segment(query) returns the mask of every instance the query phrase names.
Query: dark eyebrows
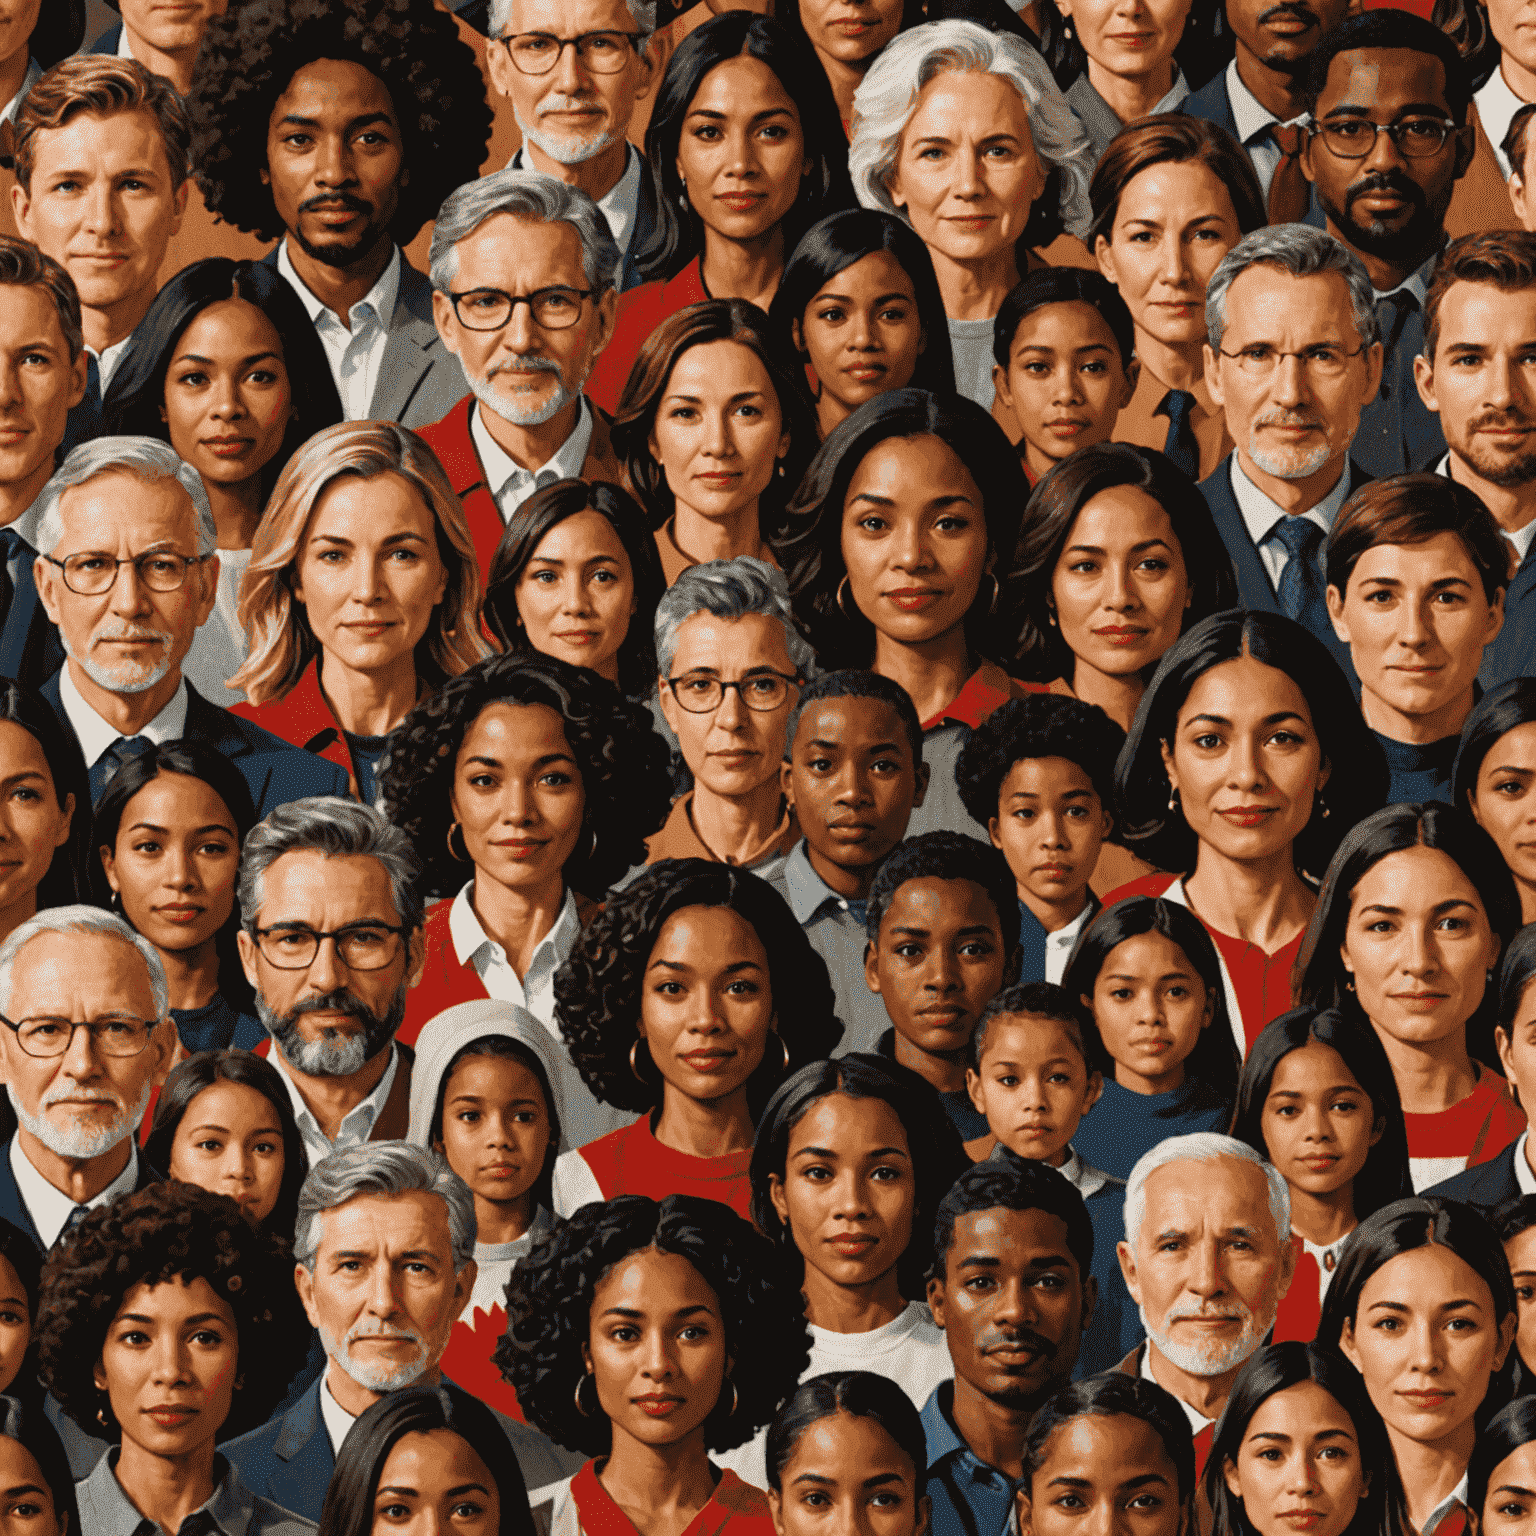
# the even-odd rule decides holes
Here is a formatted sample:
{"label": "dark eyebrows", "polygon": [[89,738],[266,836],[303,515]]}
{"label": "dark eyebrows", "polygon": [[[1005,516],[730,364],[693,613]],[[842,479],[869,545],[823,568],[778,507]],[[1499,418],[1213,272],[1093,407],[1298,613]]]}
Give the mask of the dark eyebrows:
{"label": "dark eyebrows", "polygon": [[[242,358],[237,366],[241,369],[248,368],[257,362],[268,358],[283,361],[281,354],[271,349]],[[175,358],[176,363],[184,361],[197,363],[209,367],[217,366],[217,360],[196,354],[186,353]]]}
{"label": "dark eyebrows", "polygon": [[[1265,725],[1274,725],[1289,720],[1304,721],[1304,717],[1298,712],[1293,710],[1281,710],[1265,717],[1261,723]],[[1233,723],[1230,719],[1211,713],[1202,713],[1190,717],[1186,725],[1201,722],[1229,726]]]}

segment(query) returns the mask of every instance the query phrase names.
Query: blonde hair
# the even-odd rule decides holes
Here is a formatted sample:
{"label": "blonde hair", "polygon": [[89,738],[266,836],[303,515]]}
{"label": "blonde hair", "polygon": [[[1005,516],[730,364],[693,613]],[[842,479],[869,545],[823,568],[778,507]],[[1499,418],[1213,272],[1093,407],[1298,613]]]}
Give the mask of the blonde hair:
{"label": "blonde hair", "polygon": [[390,422],[362,421],[337,424],[316,434],[297,450],[281,473],[253,539],[251,558],[239,590],[238,619],[250,638],[250,656],[227,685],[244,692],[253,705],[281,699],[292,690],[320,649],[302,606],[294,600],[295,570],[304,534],[321,494],[342,474],[355,474],[367,480],[386,473],[398,474],[415,488],[436,518],[439,551],[449,574],[444,596],[417,651],[417,671],[443,678],[458,675],[493,651],[480,630],[481,577],[463,508],[435,455],[414,432]]}

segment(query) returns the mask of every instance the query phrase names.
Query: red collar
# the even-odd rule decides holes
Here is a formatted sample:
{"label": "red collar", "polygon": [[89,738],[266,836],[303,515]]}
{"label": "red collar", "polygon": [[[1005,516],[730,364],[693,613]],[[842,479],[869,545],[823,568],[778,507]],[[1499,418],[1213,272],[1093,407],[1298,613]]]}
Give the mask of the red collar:
{"label": "red collar", "polygon": [[925,732],[951,721],[974,728],[1014,696],[1014,684],[1005,671],[994,663],[984,661],[966,682],[958,694],[947,706],[921,725]]}

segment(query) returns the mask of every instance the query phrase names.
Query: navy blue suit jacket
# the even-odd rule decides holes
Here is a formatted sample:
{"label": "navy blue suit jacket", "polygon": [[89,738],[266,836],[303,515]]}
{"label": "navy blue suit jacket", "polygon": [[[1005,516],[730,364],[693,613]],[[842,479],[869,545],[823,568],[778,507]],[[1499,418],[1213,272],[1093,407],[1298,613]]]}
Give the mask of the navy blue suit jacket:
{"label": "navy blue suit jacket", "polygon": [[[349,796],[349,777],[343,768],[282,740],[275,735],[203,699],[188,682],[188,705],[183,739],[201,742],[231,761],[247,781],[258,820],[264,819],[273,809],[297,799],[322,795]],[[73,733],[62,703],[59,673],[53,674],[40,690],[66,731]]]}
{"label": "navy blue suit jacket", "polygon": [[1485,691],[1511,678],[1536,674],[1536,544],[1534,544],[1512,577],[1505,596],[1505,615],[1502,629],[1492,644],[1486,648],[1478,679]]}
{"label": "navy blue suit jacket", "polygon": [[1491,1161],[1472,1166],[1431,1188],[1424,1193],[1458,1200],[1471,1205],[1486,1213],[1506,1200],[1521,1194],[1516,1178],[1513,1162],[1519,1143],[1518,1139]]}
{"label": "navy blue suit jacket", "polygon": [[9,607],[0,618],[0,677],[10,678],[34,690],[40,689],[64,664],[64,653],[56,627],[49,620],[40,602],[35,585],[33,557],[17,559],[13,593]]}
{"label": "navy blue suit jacket", "polygon": [[[23,1232],[34,1245],[39,1253],[45,1255],[47,1251],[17,1186],[10,1162],[11,1137],[0,1145],[0,1216]],[[163,1180],[163,1176],[148,1165],[141,1153],[137,1165],[138,1175],[134,1193]]]}
{"label": "navy blue suit jacket", "polygon": [[119,47],[123,23],[119,21],[109,28],[84,51],[93,55],[116,55]]}

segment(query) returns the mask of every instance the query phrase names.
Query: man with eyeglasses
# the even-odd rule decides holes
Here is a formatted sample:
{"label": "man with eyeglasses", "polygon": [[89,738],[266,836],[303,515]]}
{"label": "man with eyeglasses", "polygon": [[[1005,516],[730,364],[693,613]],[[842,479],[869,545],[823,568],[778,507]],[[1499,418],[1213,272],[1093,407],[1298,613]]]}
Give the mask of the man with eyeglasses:
{"label": "man with eyeglasses", "polygon": [[154,1088],[163,1081],[176,1045],[165,976],[158,953],[122,919],[93,907],[74,905],[46,909],[16,928],[0,946],[0,1066],[18,1126],[0,1162],[0,1217],[17,1226],[44,1254],[89,1210],[161,1178],[137,1155],[136,1133]]}
{"label": "man with eyeglasses", "polygon": [[470,392],[421,435],[439,458],[462,502],[482,573],[489,571],[503,528],[524,501],[540,488],[566,478],[621,482],[622,470],[610,444],[608,419],[582,393],[593,363],[613,333],[620,256],[605,220],[588,193],[538,171],[504,170],[459,188],[445,199],[435,221],[431,250],[434,317],[445,348],[456,356]]}
{"label": "man with eyeglasses", "polygon": [[1423,403],[1413,382],[1413,361],[1424,342],[1424,299],[1446,238],[1445,222],[1456,183],[1466,172],[1473,156],[1473,133],[1467,122],[1471,86],[1456,44],[1437,27],[1419,17],[1392,8],[1351,17],[1321,43],[1308,60],[1307,91],[1311,116],[1301,162],[1326,217],[1328,231],[1359,258],[1371,280],[1384,353],[1380,390],[1364,410],[1352,452],[1356,461],[1372,475],[1385,476],[1416,469],[1445,451],[1438,421]]}
{"label": "man with eyeglasses", "polygon": [[303,795],[347,793],[347,772],[204,700],[183,675],[183,666],[215,601],[219,566],[213,516],[201,478],[164,443],[145,437],[102,437],[77,447],[46,484],[18,531],[39,552],[32,568],[39,601],[59,633],[67,661],[39,690],[84,754],[94,804],[119,765],[146,749],[177,739],[196,740],[229,759],[245,778],[258,816]]}
{"label": "man with eyeglasses", "polygon": [[1283,613],[1305,625],[1349,671],[1349,648],[1335,636],[1327,609],[1321,551],[1333,522],[1349,493],[1372,477],[1349,457],[1363,409],[1375,396],[1382,372],[1382,349],[1369,276],[1357,258],[1332,236],[1303,224],[1283,224],[1254,231],[1227,253],[1207,285],[1205,375],[1212,398],[1223,407],[1235,448],[1200,486],[1237,573],[1242,603],[1252,609]]}

